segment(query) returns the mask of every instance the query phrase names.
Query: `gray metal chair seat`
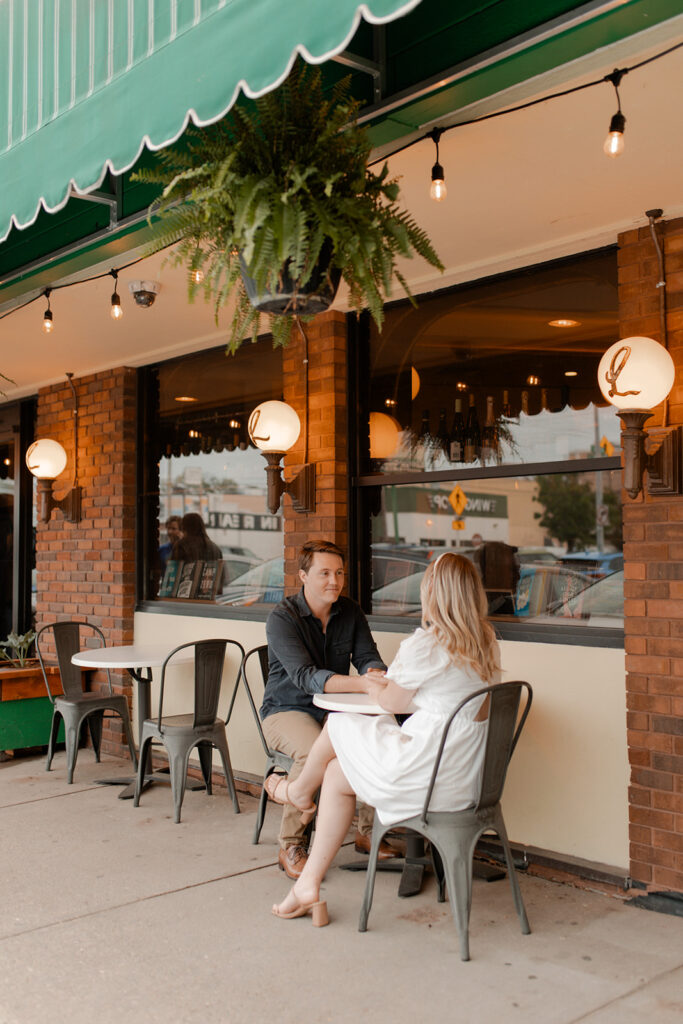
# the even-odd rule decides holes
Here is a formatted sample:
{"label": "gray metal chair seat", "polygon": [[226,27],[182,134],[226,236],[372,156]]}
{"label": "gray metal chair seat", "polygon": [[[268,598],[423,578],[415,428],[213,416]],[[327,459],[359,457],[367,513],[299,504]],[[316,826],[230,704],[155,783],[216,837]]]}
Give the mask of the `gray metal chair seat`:
{"label": "gray metal chair seat", "polygon": [[[197,749],[207,794],[211,795],[212,753],[214,746],[219,752],[228,789],[235,813],[240,813],[228,749],[225,721],[217,715],[227,645],[231,645],[240,651],[240,663],[237,678],[238,683],[244,660],[244,648],[236,641],[221,638],[187,643],[178,646],[167,656],[162,666],[157,719],[144,720],[140,742],[140,754],[133,806],[138,807],[144,781],[144,767],[149,746],[154,743],[162,743],[168,756],[174,809],[174,822],[179,823],[184,795],[190,755],[193,749]],[[167,667],[176,653],[194,647],[194,709],[192,713],[169,716],[163,716],[163,703]]]}
{"label": "gray metal chair seat", "polygon": [[[247,664],[258,661],[260,673],[260,693],[262,694],[268,675],[268,645],[262,645],[252,649],[246,654],[242,668],[241,676],[264,752],[266,756],[266,762],[252,843],[258,844],[265,817],[268,799],[265,784],[267,778],[278,769],[287,775],[295,762],[293,758],[278,750],[270,747],[266,739],[247,673]],[[238,676],[233,692],[227,719],[229,723],[235,701],[240,680]],[[252,669],[252,680],[254,675]]]}
{"label": "gray metal chair seat", "polygon": [[[109,670],[107,669],[108,693],[104,694],[83,691],[82,674],[80,668],[72,664],[71,656],[82,649],[83,633],[87,636],[89,631],[98,639],[100,648],[106,646],[103,633],[98,627],[86,621],[62,621],[46,625],[38,632],[35,644],[49,698],[53,705],[53,713],[47,753],[46,771],[50,771],[61,719],[64,723],[67,761],[67,783],[72,784],[77,757],[79,737],[82,726],[87,722],[97,763],[99,763],[103,720],[107,710],[121,717],[133,764],[138,768],[126,696],[114,694]],[[52,695],[46,671],[44,650],[49,634],[53,636],[63,695]]]}
{"label": "gray metal chair seat", "polygon": [[[443,903],[447,887],[453,915],[460,939],[461,960],[469,960],[469,923],[472,893],[472,862],[477,841],[484,832],[493,831],[499,836],[503,848],[514,902],[523,934],[530,934],[530,929],[515,870],[500,804],[508,765],[529,712],[533,695],[529,683],[518,681],[499,684],[477,690],[459,704],[448,719],[443,731],[422,813],[384,827],[375,814],[365,893],[360,914],[359,931],[366,931],[373,897],[378,847],[389,828],[404,828],[413,830],[429,841],[436,852],[434,863],[439,885],[437,898]],[[454,812],[433,812],[429,807],[448,732],[453,721],[465,706],[483,694],[489,698],[488,725],[481,791],[476,807]],[[526,690],[525,704],[518,722],[521,695]]]}

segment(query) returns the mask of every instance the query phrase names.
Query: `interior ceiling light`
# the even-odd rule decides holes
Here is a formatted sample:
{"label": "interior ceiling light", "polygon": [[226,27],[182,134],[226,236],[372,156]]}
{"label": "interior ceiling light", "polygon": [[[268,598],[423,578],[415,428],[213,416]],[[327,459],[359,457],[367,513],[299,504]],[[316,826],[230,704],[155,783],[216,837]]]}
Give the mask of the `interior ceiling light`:
{"label": "interior ceiling light", "polygon": [[530,374],[526,380],[527,385],[534,386],[538,386],[541,382],[540,377],[536,376],[537,375]]}
{"label": "interior ceiling light", "polygon": [[604,153],[611,158],[616,158],[624,152],[624,132],[626,120],[621,110],[619,91],[619,86],[623,76],[627,73],[625,69],[615,69],[612,73],[604,77],[606,81],[611,82],[615,90],[618,107],[617,112],[612,116],[607,137],[603,146]]}
{"label": "interior ceiling light", "polygon": [[439,141],[443,133],[443,129],[435,128],[428,134],[434,143],[436,151],[436,161],[432,168],[431,175],[430,198],[438,202],[444,200],[447,195],[447,189],[445,183],[445,177],[443,168],[439,161]]}
{"label": "interior ceiling light", "polygon": [[574,377],[578,376],[578,372],[574,370],[568,370],[564,372],[564,376],[567,377]]}
{"label": "interior ceiling light", "polygon": [[193,396],[185,395],[177,395],[179,396],[174,396],[174,400],[178,402],[196,402],[197,398]]}
{"label": "interior ceiling light", "polygon": [[462,392],[467,390],[467,383],[460,381],[456,383],[456,390],[460,391]]}
{"label": "interior ceiling light", "polygon": [[43,332],[47,334],[51,333],[54,327],[53,316],[50,306],[50,299],[51,289],[47,288],[44,293],[47,303],[47,308],[44,313],[42,328]]}
{"label": "interior ceiling light", "polygon": [[565,318],[559,318],[548,322],[548,325],[553,327],[560,328],[569,328],[581,325],[581,322],[576,320]]}
{"label": "interior ceiling light", "polygon": [[115,270],[111,270],[110,273],[115,282],[114,291],[111,297],[111,309],[110,314],[113,320],[117,320],[121,319],[123,315],[120,298],[117,290],[118,272]]}

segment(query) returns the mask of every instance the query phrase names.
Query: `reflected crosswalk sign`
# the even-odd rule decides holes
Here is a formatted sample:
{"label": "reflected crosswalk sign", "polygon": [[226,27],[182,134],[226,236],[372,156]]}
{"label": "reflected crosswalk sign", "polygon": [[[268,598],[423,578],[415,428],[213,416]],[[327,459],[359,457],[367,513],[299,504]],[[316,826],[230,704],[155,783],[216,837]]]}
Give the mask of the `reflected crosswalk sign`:
{"label": "reflected crosswalk sign", "polygon": [[448,496],[448,499],[456,515],[459,516],[464,512],[468,500],[466,495],[460,486],[456,485]]}

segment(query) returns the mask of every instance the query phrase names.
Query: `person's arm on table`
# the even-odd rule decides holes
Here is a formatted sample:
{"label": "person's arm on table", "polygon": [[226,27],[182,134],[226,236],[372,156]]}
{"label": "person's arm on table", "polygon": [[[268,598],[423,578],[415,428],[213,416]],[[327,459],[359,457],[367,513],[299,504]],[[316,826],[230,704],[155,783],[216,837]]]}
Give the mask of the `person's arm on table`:
{"label": "person's arm on table", "polygon": [[387,678],[383,672],[370,670],[367,675],[369,684],[367,692],[373,701],[392,714],[405,714],[409,709],[413,699],[413,691],[404,688],[392,680]]}

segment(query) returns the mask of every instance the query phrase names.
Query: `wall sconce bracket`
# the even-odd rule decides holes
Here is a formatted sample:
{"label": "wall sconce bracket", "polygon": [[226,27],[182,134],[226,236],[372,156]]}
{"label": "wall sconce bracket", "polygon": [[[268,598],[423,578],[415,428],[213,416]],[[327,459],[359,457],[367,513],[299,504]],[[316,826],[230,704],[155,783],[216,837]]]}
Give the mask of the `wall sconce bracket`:
{"label": "wall sconce bracket", "polygon": [[38,510],[38,519],[42,522],[49,522],[54,509],[59,509],[62,513],[64,520],[71,522],[81,522],[81,490],[80,486],[73,487],[62,499],[56,500],[52,493],[52,487],[53,481],[49,479],[38,479],[37,484]]}
{"label": "wall sconce bracket", "polygon": [[267,477],[267,506],[272,515],[276,515],[280,507],[282,495],[286,493],[290,495],[294,509],[298,512],[311,512],[315,510],[315,464],[305,464],[296,476],[290,482],[285,482],[282,477],[280,462],[284,454],[280,452],[262,451],[267,463],[266,469]]}
{"label": "wall sconce bracket", "polygon": [[649,494],[655,496],[678,496],[683,494],[683,427],[677,426],[670,428],[651,429],[647,433],[648,446],[647,459],[648,480],[647,489]]}

